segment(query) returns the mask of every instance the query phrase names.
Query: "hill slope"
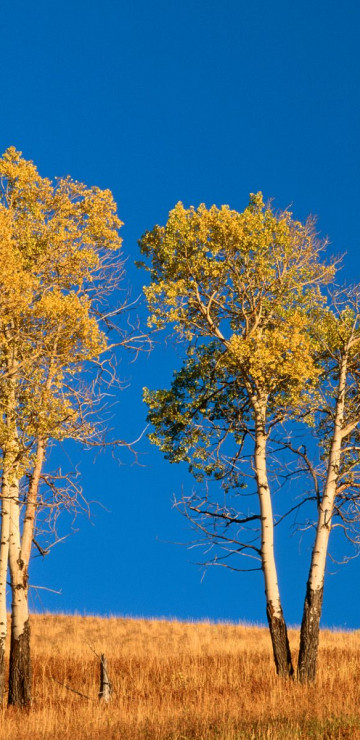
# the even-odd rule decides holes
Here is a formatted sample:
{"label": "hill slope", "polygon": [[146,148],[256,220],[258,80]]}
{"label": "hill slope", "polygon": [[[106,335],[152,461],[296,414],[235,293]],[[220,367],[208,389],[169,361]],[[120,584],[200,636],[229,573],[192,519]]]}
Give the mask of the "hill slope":
{"label": "hill slope", "polygon": [[[354,740],[360,736],[360,632],[346,633],[323,631],[321,635],[319,676],[315,686],[305,687],[277,679],[274,673],[269,635],[264,628],[218,624],[51,615],[32,615],[32,630],[34,669],[34,704],[28,715],[4,708],[0,713],[0,740],[11,738],[18,740],[172,740],[256,740],[310,738]],[[98,703],[99,665],[93,651],[107,655],[114,696],[108,708]],[[296,649],[298,633],[290,631],[292,646]],[[87,695],[88,699],[68,689]]]}

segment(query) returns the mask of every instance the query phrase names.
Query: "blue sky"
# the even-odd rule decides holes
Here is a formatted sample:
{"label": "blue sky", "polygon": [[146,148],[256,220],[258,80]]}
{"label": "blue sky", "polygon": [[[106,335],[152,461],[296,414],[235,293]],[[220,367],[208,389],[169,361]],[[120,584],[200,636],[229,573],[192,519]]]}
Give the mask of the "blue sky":
{"label": "blue sky", "polygon": [[[346,252],[344,278],[357,280],[360,269],[358,225],[359,213],[359,69],[358,48],[360,8],[355,0],[340,3],[329,0],[282,2],[230,0],[156,1],[65,0],[58,2],[14,0],[0,9],[2,35],[0,151],[13,144],[47,176],[65,175],[112,190],[123,222],[124,253],[127,257],[127,279],[137,297],[145,276],[132,266],[138,256],[137,239],[157,222],[163,223],[170,208],[180,199],[187,205],[227,203],[239,211],[246,206],[249,192],[260,190],[281,209],[291,204],[297,218],[317,213],[319,230],[329,237],[334,253]],[[106,509],[94,506],[92,520],[77,519],[78,530],[44,560],[33,560],[32,583],[62,591],[61,595],[32,590],[32,608],[71,612],[265,621],[262,574],[243,575],[212,568],[201,582],[201,570],[191,563],[199,555],[173,543],[190,539],[183,519],[171,507],[172,495],[192,490],[193,482],[183,466],[170,466],[144,439],[140,467],[125,459],[121,466],[105,453],[96,460],[76,449],[62,451],[81,467],[83,488],[88,500],[100,500]],[[144,427],[146,411],[141,400],[141,387],[167,386],[177,360],[170,347],[158,346],[151,356],[130,365],[124,355],[119,371],[131,384],[119,397],[116,422],[118,434],[131,441]],[[281,588],[288,622],[299,624],[310,552],[308,543],[284,533],[277,544]],[[360,628],[360,603],[357,597],[360,561],[355,561],[327,578],[323,623]]]}

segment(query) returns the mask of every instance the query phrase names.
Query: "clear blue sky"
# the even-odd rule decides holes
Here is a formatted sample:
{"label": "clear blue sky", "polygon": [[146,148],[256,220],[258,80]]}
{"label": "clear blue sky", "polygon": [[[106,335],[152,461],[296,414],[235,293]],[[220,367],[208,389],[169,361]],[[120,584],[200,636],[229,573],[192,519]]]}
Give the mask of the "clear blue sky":
{"label": "clear blue sky", "polygon": [[[180,199],[187,205],[228,203],[234,209],[244,209],[250,192],[262,190],[266,198],[273,197],[278,208],[291,205],[298,219],[314,212],[323,235],[328,233],[334,252],[347,252],[345,276],[357,280],[360,272],[359,239],[359,55],[360,7],[357,1],[257,0],[177,0],[117,0],[11,1],[1,6],[1,97],[0,150],[14,144],[47,176],[64,175],[113,190],[124,225],[124,251],[128,259],[128,276],[135,297],[141,290],[143,275],[132,266],[138,256],[137,241],[145,229],[165,220],[169,209]],[[172,494],[190,491],[193,483],[183,466],[170,466],[156,449],[144,442],[143,467],[117,464],[109,455],[101,455],[95,464],[79,450],[70,449],[72,461],[81,463],[83,488],[88,499],[100,499],[109,512],[94,506],[92,522],[78,519],[79,530],[43,561],[34,559],[31,582],[63,591],[59,596],[42,591],[32,591],[33,608],[74,612],[265,621],[262,574],[239,575],[212,568],[202,582],[194,553],[172,543],[190,539],[185,523],[171,507]],[[131,440],[143,429],[146,412],[141,400],[142,386],[168,385],[175,358],[170,349],[158,348],[152,356],[130,366],[124,356],[120,371],[132,384],[120,397],[116,420],[119,435]],[[277,543],[281,588],[288,621],[299,624],[310,552],[307,543],[286,535]],[[360,560],[327,578],[323,623],[360,627]]]}

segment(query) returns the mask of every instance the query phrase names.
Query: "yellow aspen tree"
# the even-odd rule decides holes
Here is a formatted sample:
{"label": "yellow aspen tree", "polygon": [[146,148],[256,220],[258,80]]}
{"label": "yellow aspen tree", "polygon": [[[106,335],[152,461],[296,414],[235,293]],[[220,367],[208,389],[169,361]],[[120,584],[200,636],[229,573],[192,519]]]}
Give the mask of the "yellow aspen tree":
{"label": "yellow aspen tree", "polygon": [[[71,438],[89,444],[100,442],[102,427],[95,419],[100,397],[90,370],[91,362],[104,371],[107,354],[112,347],[106,335],[106,322],[114,327],[120,307],[108,309],[107,297],[117,286],[123,274],[119,229],[121,225],[111,192],[77,182],[68,177],[53,182],[40,176],[34,164],[24,158],[11,146],[0,160],[0,248],[2,260],[0,279],[0,445],[2,460],[0,570],[0,691],[4,685],[4,654],[6,631],[6,575],[9,562],[12,597],[9,704],[25,706],[31,702],[31,667],[28,598],[28,570],[39,498],[39,486],[49,441]],[[116,344],[126,343],[124,336]]]}
{"label": "yellow aspen tree", "polygon": [[[293,676],[293,667],[280,595],[274,546],[274,520],[268,470],[268,443],[275,427],[310,404],[319,373],[315,365],[313,340],[308,330],[313,310],[322,303],[320,288],[331,279],[334,269],[321,262],[322,243],[316,238],[312,219],[303,224],[293,219],[290,212],[274,213],[259,194],[251,195],[249,206],[240,214],[227,206],[207,208],[203,205],[187,209],[179,202],[171,212],[165,226],[156,226],[141,238],[140,248],[149,261],[150,284],[145,290],[150,313],[149,324],[160,329],[169,326],[184,346],[185,361],[182,369],[176,373],[170,390],[146,391],[145,396],[149,406],[149,419],[155,428],[151,438],[172,462],[187,461],[194,474],[225,480],[227,486],[229,477],[241,493],[242,475],[238,471],[246,451],[251,450],[250,472],[256,485],[260,528],[260,545],[257,549],[264,578],[267,615],[277,673],[281,676]],[[220,504],[204,514],[215,519],[220,515],[245,527],[257,517],[221,511]],[[228,446],[230,436],[235,451],[220,458],[219,451],[225,439]],[[248,551],[249,543],[239,543],[238,552]],[[190,519],[196,508],[190,505],[187,512]]]}

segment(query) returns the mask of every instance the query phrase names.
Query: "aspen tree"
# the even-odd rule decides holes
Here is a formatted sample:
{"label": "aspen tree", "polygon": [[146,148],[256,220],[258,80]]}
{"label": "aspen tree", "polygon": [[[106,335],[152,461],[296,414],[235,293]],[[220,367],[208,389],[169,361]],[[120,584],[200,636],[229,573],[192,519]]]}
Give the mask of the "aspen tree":
{"label": "aspen tree", "polygon": [[323,474],[318,480],[318,516],[307,585],[301,629],[298,668],[299,679],[303,682],[314,681],[316,674],[320,621],[323,601],[325,570],[331,529],[339,526],[348,539],[358,545],[359,538],[355,532],[359,519],[360,468],[359,464],[360,432],[359,380],[360,376],[360,288],[343,289],[334,295],[328,310],[319,317],[316,331],[321,353],[317,360],[322,369],[321,398],[316,419],[316,431],[323,460]]}
{"label": "aspen tree", "polygon": [[[193,471],[220,478],[224,472],[218,453],[221,435],[228,440],[231,435],[238,448],[231,458],[238,466],[244,454],[243,442],[246,435],[251,448],[252,465],[257,491],[261,531],[260,560],[264,576],[267,615],[277,673],[282,676],[293,675],[293,668],[278,584],[274,545],[274,521],[267,467],[267,445],[273,428],[309,400],[318,377],[318,371],[313,361],[312,339],[308,331],[311,310],[322,303],[319,287],[330,280],[334,270],[320,261],[322,245],[315,236],[313,221],[303,224],[294,220],[288,211],[276,215],[259,194],[251,196],[250,203],[243,213],[230,210],[227,206],[207,208],[203,205],[186,210],[180,202],[171,212],[165,227],[158,226],[144,235],[140,243],[142,252],[150,259],[151,284],[145,290],[150,312],[149,324],[161,328],[170,325],[184,345],[187,356],[182,370],[176,373],[170,391],[146,391],[150,419],[156,430],[150,437],[172,461],[186,460]],[[241,526],[246,525],[247,517],[237,516]],[[233,473],[237,467],[230,462]]]}
{"label": "aspen tree", "polygon": [[[3,266],[0,276],[0,445],[2,456],[2,485],[1,494],[2,516],[0,554],[0,689],[4,682],[4,642],[6,634],[6,573],[9,560],[12,602],[9,703],[25,707],[31,700],[31,671],[28,599],[28,570],[37,511],[40,503],[39,490],[49,440],[75,439],[88,444],[99,442],[103,428],[93,417],[101,399],[90,368],[92,362],[106,373],[106,354],[111,347],[104,329],[114,327],[119,309],[107,310],[107,296],[117,285],[123,273],[123,263],[120,253],[121,240],[118,233],[121,225],[111,191],[90,188],[67,177],[59,179],[54,183],[38,174],[36,167],[11,146],[0,160],[0,246]],[[125,342],[120,336],[118,344]]]}
{"label": "aspen tree", "polygon": [[[1,202],[0,209],[0,255],[2,267],[1,278],[0,319],[1,323],[0,344],[0,401],[1,405],[0,428],[0,444],[2,455],[1,504],[0,581],[0,701],[2,701],[5,679],[5,645],[7,630],[6,594],[11,524],[11,501],[17,482],[19,463],[19,445],[16,414],[16,381],[17,363],[14,344],[11,338],[12,331],[11,326],[18,322],[20,314],[27,309],[28,302],[31,298],[31,277],[22,268],[12,238],[12,221],[10,211]],[[29,372],[29,366],[25,369],[26,364],[22,358],[22,366],[25,372]]]}

